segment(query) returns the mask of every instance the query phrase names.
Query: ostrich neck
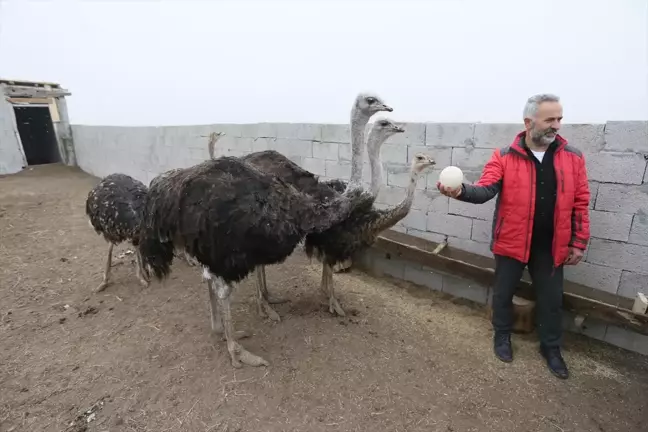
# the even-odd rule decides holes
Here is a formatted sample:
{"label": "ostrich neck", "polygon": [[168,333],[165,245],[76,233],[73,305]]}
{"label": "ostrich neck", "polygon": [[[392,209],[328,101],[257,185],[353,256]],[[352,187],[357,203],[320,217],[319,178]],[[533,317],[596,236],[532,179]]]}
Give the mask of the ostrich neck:
{"label": "ostrich neck", "polygon": [[367,147],[371,171],[371,194],[375,197],[377,196],[383,183],[383,166],[380,153],[382,143],[376,138],[375,138],[370,135],[367,142]]}
{"label": "ostrich neck", "polygon": [[354,108],[351,114],[351,145],[352,149],[351,170],[351,176],[348,184],[348,188],[361,186],[362,182],[362,174],[364,154],[364,129],[369,120],[369,117]]}
{"label": "ostrich neck", "polygon": [[419,174],[413,170],[410,172],[410,180],[407,188],[405,197],[399,204],[392,208],[385,211],[385,212],[375,225],[375,232],[381,232],[397,224],[401,220],[406,217],[410,210],[413,203],[414,195]]}

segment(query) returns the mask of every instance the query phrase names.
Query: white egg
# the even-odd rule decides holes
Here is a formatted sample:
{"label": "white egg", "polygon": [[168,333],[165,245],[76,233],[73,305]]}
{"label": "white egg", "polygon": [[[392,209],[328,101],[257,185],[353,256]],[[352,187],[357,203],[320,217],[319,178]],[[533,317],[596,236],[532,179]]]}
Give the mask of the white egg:
{"label": "white egg", "polygon": [[461,169],[455,166],[448,166],[442,170],[439,176],[439,182],[445,187],[456,188],[460,186],[463,182],[463,173]]}

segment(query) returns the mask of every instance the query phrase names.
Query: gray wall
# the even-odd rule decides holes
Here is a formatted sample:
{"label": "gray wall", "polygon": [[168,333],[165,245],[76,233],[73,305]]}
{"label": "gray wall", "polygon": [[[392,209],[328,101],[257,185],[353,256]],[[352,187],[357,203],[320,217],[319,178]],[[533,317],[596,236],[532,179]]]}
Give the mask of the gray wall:
{"label": "gray wall", "polygon": [[[646,290],[648,278],[648,175],[646,171],[648,150],[648,122],[609,122],[605,124],[564,125],[561,134],[586,155],[591,191],[591,241],[584,262],[567,270],[568,280],[632,298],[640,287]],[[167,127],[120,127],[72,126],[78,164],[82,169],[99,177],[118,171],[129,174],[147,183],[156,175],[170,168],[188,166],[208,158],[206,135],[215,130],[227,133],[216,145],[216,155],[239,155],[258,150],[275,149],[323,178],[349,178],[350,172],[349,125],[294,124],[261,124]],[[409,161],[415,152],[424,151],[436,159],[438,169],[430,172],[418,181],[413,211],[394,229],[435,241],[441,241],[448,235],[450,246],[489,256],[490,224],[495,200],[482,205],[471,205],[448,199],[437,192],[435,186],[440,170],[451,164],[461,167],[469,181],[475,181],[494,148],[507,145],[522,128],[522,124],[469,124],[405,123],[406,133],[392,137],[383,147],[382,158],[385,165],[385,185],[377,200],[380,206],[393,205],[403,199]],[[365,160],[364,178],[368,183],[370,174]]]}
{"label": "gray wall", "polygon": [[21,152],[21,146],[16,136],[17,131],[15,125],[15,115],[13,111],[13,106],[4,98],[4,84],[0,84],[0,174],[12,174],[21,171],[24,163],[23,156]]}

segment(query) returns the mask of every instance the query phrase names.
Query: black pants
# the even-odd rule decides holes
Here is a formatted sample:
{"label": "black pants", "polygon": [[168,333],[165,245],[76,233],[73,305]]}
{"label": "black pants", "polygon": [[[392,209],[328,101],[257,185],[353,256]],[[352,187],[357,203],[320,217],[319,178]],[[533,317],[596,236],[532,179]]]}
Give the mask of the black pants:
{"label": "black pants", "polygon": [[[536,296],[536,321],[540,343],[546,347],[560,347],[562,340],[562,308],[563,286],[563,266],[553,269],[553,259],[550,246],[532,247],[528,266]],[[496,333],[510,333],[513,325],[513,309],[512,300],[519,282],[527,265],[514,259],[505,256],[495,255],[496,263],[494,293],[492,303],[493,312],[492,319],[492,324]]]}

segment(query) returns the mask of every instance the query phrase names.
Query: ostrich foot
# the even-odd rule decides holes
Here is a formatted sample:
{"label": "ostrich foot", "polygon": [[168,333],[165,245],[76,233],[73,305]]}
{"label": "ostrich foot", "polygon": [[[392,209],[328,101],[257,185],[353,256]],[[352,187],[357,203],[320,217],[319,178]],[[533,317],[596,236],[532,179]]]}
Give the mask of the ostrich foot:
{"label": "ostrich foot", "polygon": [[230,340],[227,344],[228,350],[230,354],[232,366],[236,368],[241,368],[243,364],[255,367],[262,366],[268,366],[270,365],[268,361],[261,357],[253,354],[245,349],[238,343]]}
{"label": "ostrich foot", "polygon": [[268,304],[281,304],[289,302],[290,301],[286,298],[280,297],[276,297],[268,294],[265,298]]}
{"label": "ostrich foot", "polygon": [[344,311],[340,305],[339,302],[336,297],[332,296],[330,297],[329,298],[329,312],[334,315],[339,315],[337,316],[345,317],[346,315]]}
{"label": "ostrich foot", "polygon": [[149,280],[144,276],[146,273],[143,268],[142,259],[139,251],[138,249],[135,255],[136,261],[136,276],[143,287],[146,288],[149,286]]}
{"label": "ostrich foot", "polygon": [[105,280],[101,282],[97,288],[95,288],[94,293],[99,293],[103,291],[110,285],[110,281],[109,280]]}
{"label": "ostrich foot", "polygon": [[[245,330],[238,330],[233,333],[233,338],[236,340],[244,339],[246,338],[250,338],[252,335],[249,331]],[[226,336],[222,329],[220,331],[218,330],[214,330],[213,328],[213,332],[216,337],[221,341],[227,341]]]}
{"label": "ostrich foot", "polygon": [[262,297],[257,297],[257,306],[258,314],[262,317],[271,319],[272,321],[279,322],[281,321],[279,314],[270,306],[269,301]]}

